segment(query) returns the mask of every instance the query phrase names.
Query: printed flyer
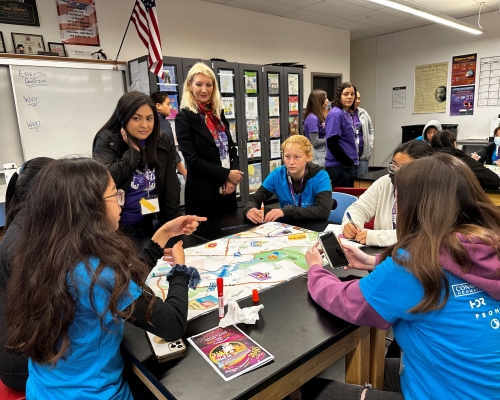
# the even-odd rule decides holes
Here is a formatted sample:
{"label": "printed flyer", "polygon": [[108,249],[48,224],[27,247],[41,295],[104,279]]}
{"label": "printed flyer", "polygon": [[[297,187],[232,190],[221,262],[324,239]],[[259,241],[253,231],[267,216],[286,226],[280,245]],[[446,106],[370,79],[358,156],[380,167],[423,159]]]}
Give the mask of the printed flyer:
{"label": "printed flyer", "polygon": [[474,111],[474,99],[475,85],[469,85],[471,86],[452,87],[451,90],[450,116],[473,115]]}
{"label": "printed flyer", "polygon": [[268,363],[274,359],[274,357],[234,325],[223,328],[217,327],[200,334],[190,337],[188,340],[203,357],[225,381],[231,380],[264,364]]}

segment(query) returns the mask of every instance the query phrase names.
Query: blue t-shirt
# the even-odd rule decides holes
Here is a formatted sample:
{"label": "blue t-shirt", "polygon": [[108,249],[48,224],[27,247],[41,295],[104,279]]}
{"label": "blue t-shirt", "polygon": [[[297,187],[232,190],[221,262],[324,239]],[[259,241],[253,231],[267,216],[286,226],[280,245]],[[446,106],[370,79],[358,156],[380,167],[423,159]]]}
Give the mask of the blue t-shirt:
{"label": "blue t-shirt", "polygon": [[[334,136],[339,136],[339,146],[343,149],[347,156],[351,158],[356,166],[359,165],[359,160],[355,140],[355,134],[352,117],[350,113],[337,107],[334,107],[327,116],[325,122],[325,130],[327,139]],[[327,167],[336,166],[343,166],[343,164],[334,157],[327,146],[325,166]]]}
{"label": "blue t-shirt", "polygon": [[[65,358],[61,358],[54,367],[37,364],[29,359],[29,376],[26,387],[27,399],[59,399],[63,400],[78,399],[133,399],[127,383],[122,377],[124,364],[120,349],[123,332],[124,321],[120,317],[115,323],[111,313],[107,309],[114,281],[114,271],[108,267],[104,268],[99,277],[99,282],[94,285],[92,296],[95,311],[90,302],[90,287],[92,275],[99,263],[99,259],[91,258],[90,262],[92,269],[89,275],[83,262],[79,263],[74,271],[75,288],[67,278],[75,303],[75,315],[73,323],[69,328],[70,349]],[[141,289],[131,280],[128,293],[123,294],[118,303],[118,308],[122,311],[141,295]],[[104,314],[103,327],[101,327],[99,313]]]}
{"label": "blue t-shirt", "polygon": [[402,390],[405,400],[440,399],[500,399],[500,302],[493,299],[482,290],[459,278],[445,271],[449,281],[450,296],[444,307],[435,311],[413,314],[407,311],[419,303],[423,297],[423,286],[407,269],[394,262],[391,258],[387,258],[372,273],[360,280],[360,288],[367,302],[387,321],[393,323],[394,335],[403,352],[402,361],[404,368],[400,377]]}
{"label": "blue t-shirt", "polygon": [[281,208],[293,206],[298,206],[300,197],[302,207],[306,208],[315,205],[315,196],[319,193],[327,191],[331,192],[331,184],[328,174],[323,170],[319,171],[317,174],[306,181],[304,181],[304,185],[302,195],[295,193],[293,198],[288,184],[285,166],[280,166],[268,175],[263,184],[264,188],[269,191],[276,194]]}

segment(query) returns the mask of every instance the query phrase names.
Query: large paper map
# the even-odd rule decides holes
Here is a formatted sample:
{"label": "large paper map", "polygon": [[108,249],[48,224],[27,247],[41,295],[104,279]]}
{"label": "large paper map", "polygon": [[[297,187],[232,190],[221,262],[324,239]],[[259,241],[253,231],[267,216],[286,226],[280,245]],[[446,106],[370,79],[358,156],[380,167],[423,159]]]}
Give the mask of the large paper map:
{"label": "large paper map", "polygon": [[[200,273],[201,280],[196,290],[189,290],[189,301],[188,320],[217,308],[216,277],[224,277],[224,296],[225,300],[233,299],[237,300],[251,295],[253,289],[263,290],[305,273],[308,269],[305,259],[305,252],[317,241],[318,233],[301,228],[276,222],[270,222],[256,227],[244,232],[209,242],[199,246],[186,249],[186,265],[196,267]],[[160,298],[166,299],[168,291],[168,283],[164,277],[171,267],[168,263],[160,260],[146,282]]]}

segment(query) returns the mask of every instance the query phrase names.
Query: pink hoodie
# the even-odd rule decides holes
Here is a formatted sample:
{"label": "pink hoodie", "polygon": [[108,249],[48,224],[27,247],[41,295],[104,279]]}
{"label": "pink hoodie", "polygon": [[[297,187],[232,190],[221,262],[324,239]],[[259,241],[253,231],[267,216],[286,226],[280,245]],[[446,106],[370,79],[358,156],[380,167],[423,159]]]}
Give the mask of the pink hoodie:
{"label": "pink hoodie", "polygon": [[[360,289],[359,280],[342,282],[333,274],[316,264],[310,267],[308,274],[308,290],[313,299],[323,308],[333,314],[349,322],[357,325],[377,327],[381,329],[387,329],[392,325],[381,317],[366,301]],[[459,233],[458,237],[472,260],[472,270],[468,273],[463,273],[460,265],[454,262],[447,253],[442,252],[440,258],[443,269],[483,290],[496,300],[500,300],[500,261],[496,250],[492,247],[481,242],[477,239],[465,237]]]}

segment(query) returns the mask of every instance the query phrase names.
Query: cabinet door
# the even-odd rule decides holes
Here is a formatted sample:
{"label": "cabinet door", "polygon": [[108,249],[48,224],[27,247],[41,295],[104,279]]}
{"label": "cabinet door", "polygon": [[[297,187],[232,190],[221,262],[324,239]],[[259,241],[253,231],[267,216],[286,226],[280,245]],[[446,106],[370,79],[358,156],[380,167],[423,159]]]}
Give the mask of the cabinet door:
{"label": "cabinet door", "polygon": [[283,141],[287,136],[288,122],[288,115],[285,111],[285,107],[286,92],[284,88],[284,71],[283,67],[275,66],[265,66],[262,68],[263,92],[264,90],[263,100],[264,104],[263,108],[264,122],[263,121],[266,142],[264,164],[265,162],[264,174],[264,178],[273,170],[281,165],[282,161],[281,152],[281,145]]}
{"label": "cabinet door", "polygon": [[[240,115],[243,111],[238,106],[241,95],[238,77],[238,64],[234,63],[213,61],[211,65],[216,77],[223,104],[225,116],[229,123],[231,137],[238,148],[239,164],[239,169],[244,172],[243,163],[244,154],[242,147],[242,137],[243,131],[241,126],[236,122],[240,120]],[[244,180],[246,179],[245,176],[236,189],[237,203],[241,207],[244,203],[246,194]]]}

